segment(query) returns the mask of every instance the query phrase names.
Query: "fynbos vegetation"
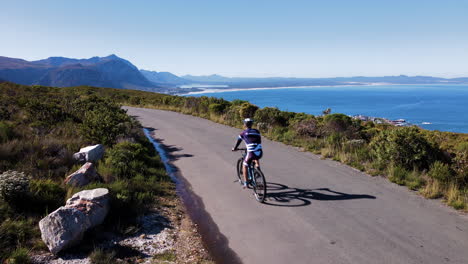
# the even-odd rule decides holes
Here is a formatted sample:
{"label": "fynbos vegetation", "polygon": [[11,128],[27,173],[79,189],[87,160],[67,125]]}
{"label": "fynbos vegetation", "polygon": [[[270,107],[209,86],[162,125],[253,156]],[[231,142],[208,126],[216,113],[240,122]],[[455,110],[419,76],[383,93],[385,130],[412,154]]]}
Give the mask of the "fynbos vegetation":
{"label": "fynbos vegetation", "polygon": [[93,183],[85,188],[105,187],[109,189],[112,198],[110,214],[103,226],[107,231],[124,233],[134,226],[134,218],[154,204],[156,196],[167,194],[172,185],[164,170],[163,166],[150,142],[146,138],[139,123],[128,116],[112,96],[99,96],[92,90],[78,88],[74,89],[61,89],[36,86],[30,87],[1,82],[0,87],[0,262],[19,263],[28,263],[28,253],[46,248],[40,238],[38,222],[41,218],[63,205],[68,198],[81,189],[63,184],[64,178],[82,166],[74,161],[72,155],[82,147],[99,143],[104,144],[107,150],[103,160],[96,165],[103,182]]}

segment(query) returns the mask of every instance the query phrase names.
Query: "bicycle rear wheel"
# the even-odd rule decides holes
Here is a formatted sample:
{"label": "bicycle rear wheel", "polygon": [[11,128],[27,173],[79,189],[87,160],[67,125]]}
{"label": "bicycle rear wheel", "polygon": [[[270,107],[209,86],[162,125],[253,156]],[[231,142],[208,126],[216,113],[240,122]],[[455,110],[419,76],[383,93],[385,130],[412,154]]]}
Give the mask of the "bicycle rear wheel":
{"label": "bicycle rear wheel", "polygon": [[253,189],[255,196],[256,200],[259,202],[263,203],[266,197],[267,193],[266,187],[267,185],[264,174],[263,173],[260,169],[261,168],[255,168],[254,170]]}
{"label": "bicycle rear wheel", "polygon": [[243,182],[243,160],[241,157],[239,160],[238,158],[236,169],[237,174],[239,182],[242,186]]}

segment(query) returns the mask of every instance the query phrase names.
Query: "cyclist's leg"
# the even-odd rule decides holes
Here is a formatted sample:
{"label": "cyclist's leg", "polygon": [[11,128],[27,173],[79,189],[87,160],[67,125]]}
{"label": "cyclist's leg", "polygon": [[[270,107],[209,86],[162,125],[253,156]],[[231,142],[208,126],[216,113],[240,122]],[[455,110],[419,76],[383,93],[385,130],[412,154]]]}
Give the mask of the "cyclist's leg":
{"label": "cyclist's leg", "polygon": [[246,156],[245,157],[244,161],[242,165],[244,166],[243,175],[244,173],[244,187],[248,186],[247,185],[248,180],[247,177],[249,166],[249,165],[252,161],[255,156],[252,152],[248,152]]}
{"label": "cyclist's leg", "polygon": [[263,154],[262,150],[258,151],[252,153],[254,154],[253,160],[255,163],[257,168],[261,167],[260,166],[260,159],[261,159]]}
{"label": "cyclist's leg", "polygon": [[247,180],[248,171],[248,167],[250,163],[252,160],[253,153],[249,152],[246,156],[243,163],[243,170],[244,186],[248,185],[247,184],[248,178]]}

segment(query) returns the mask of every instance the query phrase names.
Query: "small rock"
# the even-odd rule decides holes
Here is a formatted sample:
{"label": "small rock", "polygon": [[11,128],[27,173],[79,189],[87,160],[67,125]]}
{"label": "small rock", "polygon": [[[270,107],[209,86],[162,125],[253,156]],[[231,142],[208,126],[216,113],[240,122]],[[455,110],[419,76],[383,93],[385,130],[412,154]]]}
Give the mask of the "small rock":
{"label": "small rock", "polygon": [[98,145],[89,146],[80,149],[80,151],[74,154],[73,158],[79,162],[97,161],[103,157],[104,151],[104,146],[101,144],[96,144]]}
{"label": "small rock", "polygon": [[72,174],[68,176],[65,180],[65,184],[71,185],[77,187],[81,187],[86,185],[94,181],[99,180],[99,176],[96,171],[94,164],[90,162],[86,162],[81,168]]}

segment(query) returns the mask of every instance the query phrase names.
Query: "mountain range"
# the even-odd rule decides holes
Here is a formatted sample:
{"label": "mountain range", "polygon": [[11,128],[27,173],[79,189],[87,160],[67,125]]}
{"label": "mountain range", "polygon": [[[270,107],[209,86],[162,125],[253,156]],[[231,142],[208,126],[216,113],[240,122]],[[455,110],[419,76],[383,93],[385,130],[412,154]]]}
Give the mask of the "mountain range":
{"label": "mountain range", "polygon": [[[77,59],[61,57],[51,57],[46,59],[34,61],[28,61],[20,59],[4,57],[0,57],[0,79],[21,84],[30,85],[38,85],[62,87],[77,86],[84,85],[102,87],[106,87],[164,92],[169,88],[174,87],[178,84],[189,82],[169,73],[161,73],[145,71],[141,71],[130,62],[115,55],[111,55],[106,57],[94,57],[87,59]],[[144,76],[148,74],[148,78]]]}
{"label": "mountain range", "polygon": [[161,72],[141,70],[128,61],[113,54],[106,57],[94,57],[87,59],[77,59],[61,57],[51,57],[46,59],[34,61],[28,61],[16,58],[0,57],[0,80],[29,85],[38,85],[64,87],[86,85],[91,86],[130,89],[169,93],[181,93],[199,90],[198,88],[184,89],[178,87],[184,85],[198,84],[198,87],[220,85],[230,88],[280,87],[289,86],[313,86],[324,85],[328,86],[339,85],[364,85],[374,83],[403,84],[450,84],[468,83],[468,78],[454,78],[450,79],[427,76],[408,76],[404,75],[396,76],[370,77],[359,76],[355,77],[313,78],[270,77],[266,78],[227,77],[215,74],[204,76],[185,75],[180,77],[169,72]]}

